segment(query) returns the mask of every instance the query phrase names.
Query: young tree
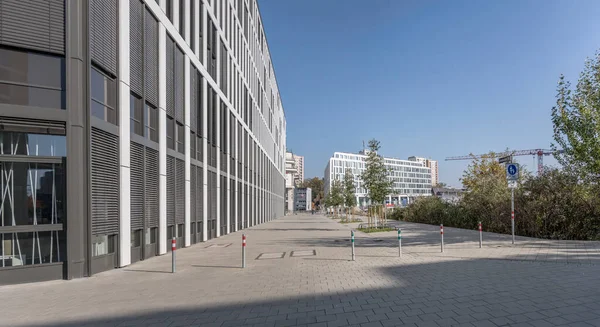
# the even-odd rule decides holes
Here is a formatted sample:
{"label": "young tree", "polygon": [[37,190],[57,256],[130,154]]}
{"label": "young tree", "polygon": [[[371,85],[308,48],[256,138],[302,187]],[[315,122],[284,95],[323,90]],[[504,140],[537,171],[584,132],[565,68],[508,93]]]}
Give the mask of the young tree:
{"label": "young tree", "polygon": [[598,183],[600,179],[600,52],[597,52],[593,59],[588,59],[573,92],[570,84],[561,74],[557,87],[556,104],[551,111],[554,130],[554,137],[556,144],[551,144],[554,150],[561,149],[565,152],[555,154],[556,159],[569,171],[574,172],[580,179]]}
{"label": "young tree", "polygon": [[334,209],[334,217],[337,217],[337,212],[340,206],[343,205],[344,200],[343,199],[343,189],[341,181],[335,179],[332,183],[328,193],[325,198],[326,200],[326,205]]}
{"label": "young tree", "polygon": [[380,147],[380,142],[374,139],[373,139],[368,142],[369,151],[370,150],[366,159],[366,168],[362,175],[362,179],[365,187],[368,191],[368,195],[372,203],[376,205],[383,204],[385,197],[392,192],[392,181],[388,177],[389,170],[385,165],[384,158],[378,154]]}
{"label": "young tree", "polygon": [[354,181],[354,177],[352,173],[349,169],[346,169],[343,182],[343,191],[344,205],[346,208],[346,220],[348,216],[348,210],[356,206],[355,188]]}

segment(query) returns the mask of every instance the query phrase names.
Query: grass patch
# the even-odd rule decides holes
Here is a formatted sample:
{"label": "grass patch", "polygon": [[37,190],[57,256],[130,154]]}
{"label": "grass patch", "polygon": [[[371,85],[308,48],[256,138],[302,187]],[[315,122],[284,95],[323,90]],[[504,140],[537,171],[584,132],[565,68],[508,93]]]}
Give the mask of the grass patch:
{"label": "grass patch", "polygon": [[357,218],[353,219],[346,219],[348,220],[344,219],[340,220],[340,223],[360,223],[364,222],[360,219],[356,219]]}
{"label": "grass patch", "polygon": [[359,231],[367,233],[381,232],[385,232],[394,231],[397,229],[389,227],[382,228],[378,228],[371,227],[367,228],[358,228]]}

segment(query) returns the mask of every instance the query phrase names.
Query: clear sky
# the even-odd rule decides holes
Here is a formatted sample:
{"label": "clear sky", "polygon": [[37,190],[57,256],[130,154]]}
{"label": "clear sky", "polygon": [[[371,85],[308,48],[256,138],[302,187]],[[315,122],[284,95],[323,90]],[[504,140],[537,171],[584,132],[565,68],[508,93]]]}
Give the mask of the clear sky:
{"label": "clear sky", "polygon": [[[335,151],[358,152],[364,139],[376,138],[382,142],[382,155],[404,159],[412,155],[427,157],[440,161],[440,181],[456,186],[469,161],[444,161],[444,157],[510,149],[548,148],[552,140],[551,109],[554,104],[556,84],[561,73],[575,83],[587,57],[591,57],[600,47],[600,1],[590,0],[427,1],[420,0],[258,0],[273,61],[287,121],[287,149],[305,157],[305,177],[322,176],[328,159]],[[531,167],[534,162],[532,157],[521,157],[521,163]]]}

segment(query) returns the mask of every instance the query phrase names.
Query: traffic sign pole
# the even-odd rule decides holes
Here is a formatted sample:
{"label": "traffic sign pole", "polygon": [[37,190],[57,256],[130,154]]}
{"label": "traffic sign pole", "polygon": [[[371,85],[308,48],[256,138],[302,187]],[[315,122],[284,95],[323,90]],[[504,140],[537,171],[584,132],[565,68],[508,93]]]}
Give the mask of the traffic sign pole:
{"label": "traffic sign pole", "polygon": [[402,237],[401,234],[401,230],[399,227],[398,231],[398,235],[399,247],[399,257],[402,258],[402,254],[401,241]]}
{"label": "traffic sign pole", "polygon": [[511,217],[512,235],[512,244],[515,244],[515,221],[514,202],[514,188],[511,188]]}

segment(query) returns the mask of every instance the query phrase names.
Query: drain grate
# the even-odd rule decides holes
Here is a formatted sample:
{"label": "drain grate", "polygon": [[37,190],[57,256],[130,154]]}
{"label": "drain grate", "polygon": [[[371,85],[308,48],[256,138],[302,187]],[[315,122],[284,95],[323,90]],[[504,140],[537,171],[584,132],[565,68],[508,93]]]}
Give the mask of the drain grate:
{"label": "drain grate", "polygon": [[276,259],[281,259],[285,257],[286,252],[277,252],[275,253],[262,253],[254,260]]}
{"label": "drain grate", "polygon": [[290,254],[291,257],[295,257],[312,256],[316,256],[316,250],[302,250],[298,251],[292,251]]}
{"label": "drain grate", "polygon": [[232,243],[228,243],[224,244],[212,244],[205,247],[207,248],[224,248],[228,247],[232,245]]}

